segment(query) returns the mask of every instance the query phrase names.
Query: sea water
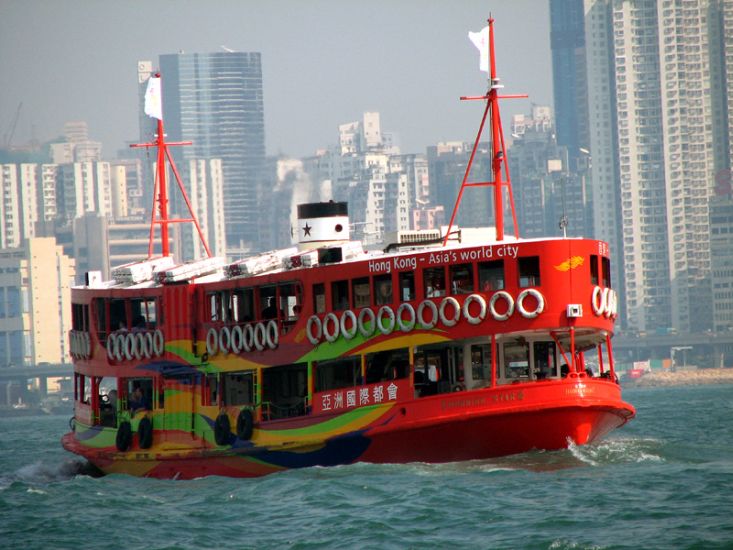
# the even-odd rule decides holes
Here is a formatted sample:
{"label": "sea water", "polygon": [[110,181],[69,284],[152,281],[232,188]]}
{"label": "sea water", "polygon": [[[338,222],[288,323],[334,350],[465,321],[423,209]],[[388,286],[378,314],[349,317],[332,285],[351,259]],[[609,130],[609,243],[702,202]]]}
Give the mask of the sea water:
{"label": "sea water", "polygon": [[0,418],[0,548],[198,549],[203,548],[527,548],[560,549],[603,548],[733,548],[733,385],[628,389],[623,397],[637,407],[637,418],[599,443],[556,452],[534,452],[498,459],[450,464],[358,465],[289,471],[257,479],[206,478],[189,481],[166,481],[115,475],[97,478],[82,474],[80,459],[62,450],[59,439],[68,428],[68,416]]}

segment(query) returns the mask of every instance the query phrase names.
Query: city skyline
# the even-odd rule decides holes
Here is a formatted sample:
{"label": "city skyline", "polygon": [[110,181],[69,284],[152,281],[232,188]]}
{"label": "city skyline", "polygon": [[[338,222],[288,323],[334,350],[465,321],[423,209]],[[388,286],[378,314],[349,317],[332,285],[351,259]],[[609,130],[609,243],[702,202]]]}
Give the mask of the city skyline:
{"label": "city skyline", "polygon": [[[181,51],[203,53],[230,50],[262,52],[266,145],[267,155],[307,156],[332,141],[339,123],[371,110],[381,112],[386,127],[396,132],[403,151],[424,151],[426,146],[441,141],[464,139],[475,131],[475,109],[459,101],[458,96],[484,92],[486,75],[478,70],[478,53],[468,38],[468,32],[481,30],[490,11],[497,21],[497,46],[502,62],[498,70],[509,91],[530,93],[529,101],[505,102],[504,117],[527,111],[529,102],[552,105],[548,4],[527,1],[495,5],[477,1],[463,3],[461,11],[439,2],[372,3],[362,6],[323,1],[304,5],[289,1],[266,6],[251,2],[217,2],[215,14],[208,3],[193,1],[184,4],[127,2],[112,6],[93,2],[9,2],[0,7],[0,71],[8,76],[0,102],[0,137],[4,142],[12,131],[12,144],[18,146],[34,138],[42,143],[61,135],[65,121],[87,120],[91,138],[104,144],[103,158],[114,158],[116,151],[137,138],[137,97],[135,73],[138,60]],[[13,118],[22,102],[14,133]],[[533,37],[518,43],[517,35]]]}

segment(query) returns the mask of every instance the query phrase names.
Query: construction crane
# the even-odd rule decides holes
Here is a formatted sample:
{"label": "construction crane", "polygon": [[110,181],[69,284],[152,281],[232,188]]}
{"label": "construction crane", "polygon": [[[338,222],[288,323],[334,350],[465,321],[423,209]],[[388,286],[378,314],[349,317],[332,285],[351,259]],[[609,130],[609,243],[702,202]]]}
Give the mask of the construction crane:
{"label": "construction crane", "polygon": [[21,100],[18,106],[11,122],[9,131],[5,135],[3,141],[3,146],[6,150],[10,148],[19,117],[20,112],[23,104]]}

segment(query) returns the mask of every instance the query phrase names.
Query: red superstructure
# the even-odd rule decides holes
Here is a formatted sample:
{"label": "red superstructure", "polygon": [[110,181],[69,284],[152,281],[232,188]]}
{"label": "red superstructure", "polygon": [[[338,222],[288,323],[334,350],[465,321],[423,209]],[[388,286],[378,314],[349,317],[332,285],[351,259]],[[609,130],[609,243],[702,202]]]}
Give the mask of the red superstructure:
{"label": "red superstructure", "polygon": [[[70,334],[75,367],[75,429],[63,437],[63,445],[108,472],[182,478],[210,475],[257,476],[289,468],[350,463],[357,461],[389,462],[470,460],[592,442],[631,419],[635,409],[623,401],[614,371],[611,341],[617,310],[616,292],[611,288],[608,244],[594,239],[521,239],[503,234],[503,194],[507,192],[514,213],[498,104],[499,90],[493,53],[493,20],[489,20],[491,67],[489,93],[478,98],[487,102],[476,143],[490,114],[493,146],[493,181],[469,183],[470,163],[460,188],[456,209],[467,186],[493,185],[495,228],[452,230],[456,213],[443,233],[417,232],[381,251],[367,251],[349,238],[348,213],[345,203],[313,203],[299,206],[297,246],[232,262],[213,257],[177,266],[167,255],[114,269],[114,280],[72,289],[74,331]],[[164,177],[159,175],[158,210],[162,229],[166,227]],[[163,146],[161,121],[157,146]]]}

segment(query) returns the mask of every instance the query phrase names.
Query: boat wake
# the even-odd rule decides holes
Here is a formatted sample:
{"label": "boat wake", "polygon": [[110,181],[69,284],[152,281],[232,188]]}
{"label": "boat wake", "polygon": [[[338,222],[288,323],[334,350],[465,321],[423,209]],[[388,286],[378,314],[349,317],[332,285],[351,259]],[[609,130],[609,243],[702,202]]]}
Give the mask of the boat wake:
{"label": "boat wake", "polygon": [[595,444],[579,446],[569,440],[568,452],[576,459],[590,466],[599,466],[613,464],[651,462],[664,462],[665,460],[662,455],[661,442],[651,438],[619,438],[605,440]]}
{"label": "boat wake", "polygon": [[60,463],[52,464],[40,462],[36,462],[28,464],[9,474],[0,476],[0,490],[4,490],[12,484],[16,482],[26,483],[36,485],[41,485],[68,480],[80,476],[100,477],[104,474],[95,467],[86,461],[78,459],[71,459]]}

